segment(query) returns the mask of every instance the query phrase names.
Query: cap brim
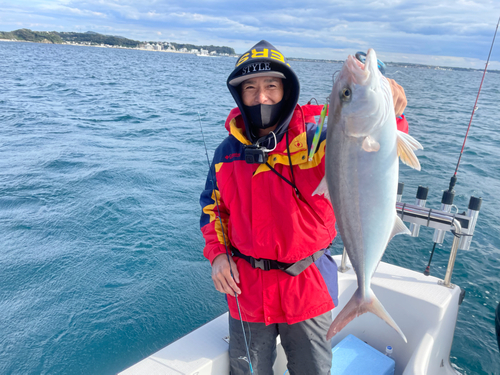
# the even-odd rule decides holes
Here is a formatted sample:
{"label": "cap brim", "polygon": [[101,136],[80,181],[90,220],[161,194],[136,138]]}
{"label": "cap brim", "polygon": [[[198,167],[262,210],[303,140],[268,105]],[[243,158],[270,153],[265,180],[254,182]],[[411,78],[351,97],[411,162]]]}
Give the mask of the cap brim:
{"label": "cap brim", "polygon": [[244,81],[245,81],[251,78],[267,76],[268,77],[275,77],[279,78],[286,79],[285,75],[283,73],[276,71],[267,71],[265,72],[253,73],[235,78],[230,81],[229,80],[229,84],[233,86],[237,86]]}

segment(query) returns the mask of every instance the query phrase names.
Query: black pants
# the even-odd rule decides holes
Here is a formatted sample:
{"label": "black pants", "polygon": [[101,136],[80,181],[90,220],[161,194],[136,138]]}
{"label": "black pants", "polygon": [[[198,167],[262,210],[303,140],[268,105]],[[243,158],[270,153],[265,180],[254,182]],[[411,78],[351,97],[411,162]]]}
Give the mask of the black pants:
{"label": "black pants", "polygon": [[[279,333],[288,362],[287,367],[290,375],[329,375],[331,366],[332,354],[330,341],[326,341],[326,334],[332,321],[331,311],[314,318],[291,325],[284,323],[272,324],[267,326],[263,323],[252,323],[244,322],[245,332],[247,338],[254,375],[273,375],[272,367],[276,358],[276,339]],[[240,320],[235,319],[229,316],[229,325],[230,341],[229,345],[230,375],[245,375],[250,374],[243,334]]]}

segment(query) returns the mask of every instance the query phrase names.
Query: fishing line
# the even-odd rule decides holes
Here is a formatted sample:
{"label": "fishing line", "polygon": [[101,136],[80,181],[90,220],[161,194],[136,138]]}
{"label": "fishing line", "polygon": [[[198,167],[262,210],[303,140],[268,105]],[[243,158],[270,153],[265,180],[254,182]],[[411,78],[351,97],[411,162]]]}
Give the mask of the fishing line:
{"label": "fishing line", "polygon": [[[478,108],[477,105],[479,97],[485,77],[489,63],[492,51],[500,22],[500,17],[499,17],[494,34],[487,60],[483,73],[481,81],[474,105],[469,122],[460,153],[454,173],[450,180],[448,191],[444,191],[442,202],[444,205],[445,201],[445,195],[448,201],[445,203],[453,204],[454,190],[457,180],[457,174],[458,170],[464,150],[466,142],[474,115]],[[435,241],[428,264],[424,273],[427,277],[430,273],[430,267],[432,259],[436,245]],[[455,232],[453,236],[458,236]],[[464,234],[459,236],[465,236]]]}
{"label": "fishing line", "polygon": [[[454,174],[452,178],[456,176],[464,149],[465,145],[474,115],[477,109],[478,109],[477,104],[479,96],[481,91],[485,76],[488,66],[491,54],[493,47],[500,22],[500,16],[499,18],[494,35],[487,60],[478,92],[472,112],[462,147]],[[450,189],[451,191],[456,182],[456,178],[452,187],[451,180],[450,183]]]}
{"label": "fishing line", "polygon": [[[208,154],[208,150],[206,144],[201,121],[201,117],[198,111],[198,113],[200,128],[205,149],[209,170],[211,180],[219,219],[225,247],[227,259],[229,264],[230,275],[234,281],[234,277],[231,265],[229,252],[224,229],[220,212],[219,204],[216,190],[215,185],[215,176],[213,175],[211,165]],[[245,330],[238,298],[236,291],[234,294],[235,298],[242,329],[246,350],[247,357],[247,361],[249,365],[250,374],[254,374],[250,356],[248,343]]]}

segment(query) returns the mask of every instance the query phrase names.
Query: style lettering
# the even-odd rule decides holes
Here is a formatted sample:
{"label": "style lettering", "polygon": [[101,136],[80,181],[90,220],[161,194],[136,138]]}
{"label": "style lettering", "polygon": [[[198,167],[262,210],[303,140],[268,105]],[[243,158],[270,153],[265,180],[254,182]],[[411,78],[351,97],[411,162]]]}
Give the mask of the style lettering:
{"label": "style lettering", "polygon": [[259,62],[261,63],[256,63],[250,64],[242,69],[242,75],[245,75],[251,73],[263,71],[270,71],[271,67],[269,62]]}

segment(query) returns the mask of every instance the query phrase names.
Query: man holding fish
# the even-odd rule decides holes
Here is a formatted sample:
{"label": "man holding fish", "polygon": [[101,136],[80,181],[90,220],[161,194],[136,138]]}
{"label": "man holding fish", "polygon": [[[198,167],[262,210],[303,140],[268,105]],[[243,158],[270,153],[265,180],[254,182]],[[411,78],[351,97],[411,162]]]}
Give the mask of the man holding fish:
{"label": "man holding fish", "polygon": [[[375,72],[377,59],[373,51],[368,52],[366,68],[353,60],[344,66],[331,94],[328,124],[328,140],[326,129],[321,132],[318,145],[311,144],[317,127],[313,116],[320,115],[322,106],[297,105],[300,87],[298,79],[284,57],[274,46],[263,40],[240,57],[227,81],[228,87],[238,107],[231,111],[225,123],[229,135],[216,150],[205,188],[200,199],[202,208],[201,229],[206,241],[204,254],[212,263],[212,277],[216,290],[226,294],[230,313],[229,323],[230,335],[229,353],[231,374],[271,374],[276,352],[276,336],[280,336],[287,357],[289,374],[329,374],[331,365],[330,325],[338,331],[357,315],[351,309],[342,321],[332,325],[331,310],[338,304],[337,267],[328,249],[336,235],[334,209],[342,213],[340,230],[345,244],[355,230],[361,238],[366,230],[341,202],[347,189],[358,188],[356,178],[350,178],[357,167],[352,159],[347,170],[338,165],[349,155],[361,159],[358,148],[369,155],[397,155],[400,135],[396,128],[396,114],[403,129],[407,125],[402,114],[406,105],[404,90],[392,80],[388,80]],[[395,219],[390,215],[391,225],[382,226],[381,235],[367,235],[377,243],[374,256],[357,256],[355,252],[349,257],[360,260],[358,280],[364,281],[351,306],[374,312],[367,306],[376,299],[368,286],[371,275],[359,276],[380,259],[391,236],[403,230]],[[406,162],[415,164],[411,140],[403,139],[407,148],[401,148]],[[335,156],[328,145],[334,132],[337,138],[335,146],[344,151]],[[347,141],[342,142],[343,132],[356,141],[352,145]],[[338,188],[336,180],[354,180]],[[393,204],[391,198],[383,208],[391,204],[395,215],[395,191]],[[358,124],[357,117],[368,119],[368,123]],[[367,168],[385,168],[366,162]],[[355,251],[364,251],[353,239]],[[379,185],[377,177],[367,184]],[[351,191],[353,204],[357,198],[355,191]],[[396,172],[391,158],[390,173]],[[392,325],[393,321],[384,315],[384,319]],[[344,145],[355,151],[345,152]],[[332,204],[328,196],[328,189],[332,196]],[[371,121],[372,111],[377,118]],[[377,86],[375,79],[384,83]],[[338,156],[339,161],[328,160]],[[354,226],[351,231],[344,226]]]}

